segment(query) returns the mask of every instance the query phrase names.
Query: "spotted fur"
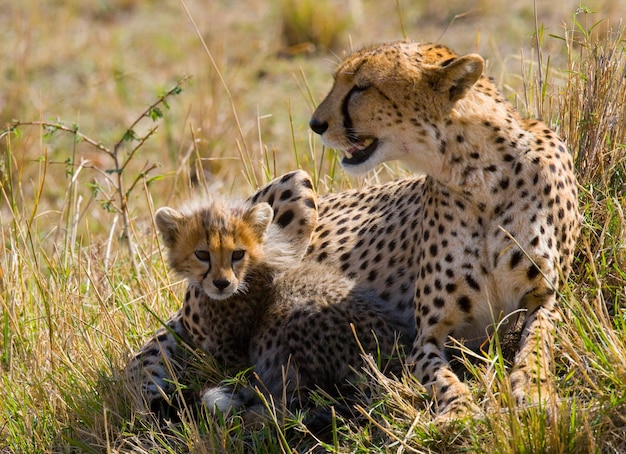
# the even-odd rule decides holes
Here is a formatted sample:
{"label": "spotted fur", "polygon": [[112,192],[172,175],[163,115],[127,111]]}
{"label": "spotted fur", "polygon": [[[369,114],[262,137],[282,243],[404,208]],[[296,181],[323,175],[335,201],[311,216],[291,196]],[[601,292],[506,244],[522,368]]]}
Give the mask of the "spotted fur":
{"label": "spotted fur", "polygon": [[570,153],[555,133],[539,120],[523,120],[483,74],[483,58],[474,54],[460,56],[442,45],[398,42],[369,47],[349,56],[337,69],[332,89],[315,111],[309,124],[327,145],[343,155],[342,164],[347,171],[361,174],[383,161],[400,159],[425,176],[321,198],[319,223],[310,246],[310,259],[331,263],[359,281],[374,288],[399,312],[415,311],[416,335],[409,361],[414,375],[433,393],[441,417],[463,415],[472,407],[468,389],[450,369],[444,350],[450,337],[472,344],[480,343],[496,324],[522,308],[527,313],[520,348],[511,377],[513,393],[520,403],[546,395],[550,365],[552,333],[557,316],[556,297],[561,281],[569,273],[579,228],[576,180]]}
{"label": "spotted fur", "polygon": [[[253,367],[255,377],[251,384],[276,402],[286,397],[288,406],[298,408],[308,404],[308,391],[320,389],[335,395],[362,366],[361,351],[379,356],[384,366],[393,355],[398,336],[406,327],[371,290],[362,289],[335,268],[309,261],[301,262],[302,246],[307,244],[310,231],[299,222],[292,235],[286,234],[289,223],[281,223],[280,215],[272,225],[273,211],[268,203],[226,203],[223,199],[212,197],[180,209],[162,208],[156,212],[156,223],[168,252],[168,261],[175,272],[190,281],[183,307],[167,324],[189,347],[210,354],[222,368],[234,373]],[[161,408],[173,390],[172,382],[184,376],[184,367],[168,368],[168,364],[183,356],[185,347],[163,328],[136,355],[129,366],[129,374],[139,406],[153,410]],[[212,410],[218,408],[224,412],[251,406],[256,395],[249,389],[234,391],[229,387],[209,386],[200,398]],[[399,374],[400,361],[394,360],[388,364]],[[303,206],[314,210],[315,203],[305,202]],[[304,237],[293,247],[294,235]]]}
{"label": "spotted fur", "polygon": [[[576,185],[571,156],[562,141],[542,121],[522,119],[483,74],[483,59],[477,55],[460,56],[442,45],[398,42],[369,47],[348,56],[336,71],[334,86],[313,115],[310,124],[328,146],[343,154],[342,164],[349,172],[362,173],[385,161],[400,159],[424,175],[327,195],[316,199],[309,176],[301,171],[291,172],[267,184],[251,198],[252,203],[269,202],[284,233],[308,252],[304,259],[336,270],[376,294],[394,316],[412,322],[403,332],[415,340],[409,357],[412,372],[433,395],[441,418],[464,415],[473,407],[467,386],[452,372],[444,351],[451,337],[471,345],[479,345],[495,326],[520,309],[526,313],[521,343],[510,378],[515,398],[522,404],[548,395],[552,334],[558,315],[556,294],[562,281],[568,277],[580,224]],[[173,336],[161,334],[160,349],[146,347],[154,354],[143,362],[157,373],[163,353],[169,357]],[[174,319],[169,323],[177,334],[182,325]]]}

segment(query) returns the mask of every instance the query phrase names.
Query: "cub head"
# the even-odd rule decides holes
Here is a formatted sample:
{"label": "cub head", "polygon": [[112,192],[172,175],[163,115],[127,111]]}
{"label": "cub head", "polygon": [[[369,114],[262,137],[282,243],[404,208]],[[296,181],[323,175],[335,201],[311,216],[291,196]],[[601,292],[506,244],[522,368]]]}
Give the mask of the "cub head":
{"label": "cub head", "polygon": [[158,209],[155,216],[156,226],[161,234],[168,253],[169,264],[177,274],[202,287],[210,298],[222,300],[246,289],[246,277],[251,270],[263,257],[263,245],[266,233],[273,217],[273,210],[266,202],[253,205],[228,205],[218,200],[204,200],[198,204],[185,206],[177,210],[167,207]]}
{"label": "cub head", "polygon": [[399,159],[407,162],[419,171],[427,171],[432,164],[433,154],[439,151],[441,144],[441,128],[456,103],[465,96],[482,74],[484,62],[480,56],[474,54],[459,56],[445,46],[434,44],[424,44],[401,41],[367,48],[348,56],[336,71],[333,88],[314,112],[309,124],[313,131],[321,135],[324,144],[344,155],[341,164],[348,172],[358,174],[367,172],[383,161]]}

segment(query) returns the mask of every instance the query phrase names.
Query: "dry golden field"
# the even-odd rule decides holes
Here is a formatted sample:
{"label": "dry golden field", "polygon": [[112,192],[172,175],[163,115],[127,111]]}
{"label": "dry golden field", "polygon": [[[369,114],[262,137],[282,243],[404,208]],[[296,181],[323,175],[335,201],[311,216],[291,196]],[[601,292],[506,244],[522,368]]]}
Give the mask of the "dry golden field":
{"label": "dry golden field", "polygon": [[[306,452],[310,449],[335,452],[626,452],[626,197],[626,45],[624,0],[506,2],[490,0],[437,2],[398,0],[161,1],[157,0],[0,0],[0,215],[2,242],[0,269],[0,453],[77,452]],[[584,229],[573,272],[562,296],[564,321],[559,330],[557,371],[559,394],[557,423],[548,423],[542,411],[494,413],[452,429],[433,426],[431,415],[417,404],[422,394],[412,385],[368,376],[372,398],[363,407],[372,418],[363,426],[340,425],[335,442],[321,446],[303,436],[297,421],[253,431],[234,421],[184,419],[179,425],[155,428],[136,418],[123,397],[118,373],[128,357],[180,303],[185,285],[167,271],[152,220],[155,207],[180,202],[203,185],[212,190],[244,196],[275,176],[300,166],[313,174],[320,193],[403,176],[407,170],[395,162],[364,178],[345,177],[334,156],[307,127],[309,116],[331,86],[333,68],[349,50],[377,42],[401,39],[443,42],[461,53],[478,52],[487,59],[487,72],[524,115],[541,116],[568,141],[577,165]],[[479,365],[467,373],[478,401],[500,405],[506,365],[494,357],[490,367]]]}

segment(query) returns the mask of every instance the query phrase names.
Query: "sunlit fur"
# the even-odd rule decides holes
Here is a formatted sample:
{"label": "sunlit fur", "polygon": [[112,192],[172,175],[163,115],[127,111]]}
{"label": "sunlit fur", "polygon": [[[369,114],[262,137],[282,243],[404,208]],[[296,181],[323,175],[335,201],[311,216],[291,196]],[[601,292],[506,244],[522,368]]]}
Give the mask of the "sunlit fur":
{"label": "sunlit fur", "polygon": [[[129,385],[138,406],[157,412],[167,405],[169,393],[173,391],[172,383],[185,375],[185,348],[176,339],[211,356],[224,372],[234,374],[253,368],[254,376],[252,386],[243,391],[220,387],[210,387],[202,392],[200,400],[213,411],[217,408],[225,412],[231,407],[247,406],[255,400],[254,386],[275,401],[283,400],[291,409],[309,406],[309,391],[320,389],[334,395],[349,382],[363,365],[362,354],[367,353],[379,358],[381,369],[399,374],[401,365],[397,355],[398,338],[409,330],[410,321],[396,316],[372,290],[363,288],[334,267],[302,259],[303,246],[307,247],[316,214],[315,194],[310,193],[308,197],[297,197],[293,212],[282,210],[273,223],[274,209],[266,202],[251,203],[231,202],[218,197],[204,198],[178,209],[164,208],[157,211],[155,219],[167,250],[170,264],[177,273],[189,281],[182,308],[141,349],[128,366]],[[291,178],[283,178],[286,190],[276,200],[284,201],[298,193],[298,189],[313,191],[307,175],[292,174]],[[290,231],[286,220],[295,220],[296,209],[310,211],[310,223],[295,222]]]}
{"label": "sunlit fur", "polygon": [[[158,210],[155,217],[156,222],[165,244],[168,248],[168,260],[171,267],[177,274],[202,287],[209,297],[219,300],[226,299],[237,293],[245,293],[247,289],[246,277],[248,269],[263,261],[264,266],[271,267],[275,266],[286,267],[298,260],[290,243],[285,240],[276,226],[270,223],[272,219],[272,208],[266,204],[251,206],[241,203],[233,202],[227,205],[219,199],[214,199],[194,201],[176,210],[166,207]],[[210,260],[199,259],[197,253],[209,253]],[[243,252],[242,258],[237,260],[233,254],[239,251]],[[222,282],[222,288],[215,285]]]}
{"label": "sunlit fur", "polygon": [[[517,403],[544,402],[550,387],[549,382],[552,332],[559,317],[556,294],[562,278],[570,271],[580,225],[576,178],[571,154],[555,132],[539,119],[523,119],[483,72],[484,60],[477,54],[460,55],[440,44],[399,41],[372,46],[350,54],[337,68],[333,87],[314,112],[309,125],[327,145],[342,154],[342,166],[351,173],[363,173],[386,161],[399,160],[425,176],[335,196],[337,207],[327,208],[327,199],[320,199],[319,236],[312,239],[310,248],[319,262],[350,258],[340,264],[342,271],[355,274],[361,282],[369,282],[371,275],[383,282],[392,277],[394,289],[383,288],[391,301],[397,288],[413,289],[413,305],[417,334],[407,361],[417,379],[434,395],[441,417],[458,417],[475,410],[468,388],[451,369],[444,351],[450,337],[478,347],[497,323],[523,311],[527,314],[511,380],[512,393]],[[350,224],[340,217],[344,210],[348,219],[367,212],[367,218],[384,217],[386,225],[395,228],[394,237],[380,238],[382,224],[366,229],[359,229],[353,238]],[[385,246],[410,237],[413,251],[402,263],[399,252],[385,257]],[[384,244],[376,252],[384,264],[393,259],[396,270],[354,259],[368,256],[377,244]],[[397,272],[409,269],[410,283],[397,283]],[[376,203],[370,210],[365,207],[369,200],[379,202],[388,192],[389,204]],[[411,201],[403,212],[399,209],[406,199]],[[356,250],[363,245],[371,251]]]}

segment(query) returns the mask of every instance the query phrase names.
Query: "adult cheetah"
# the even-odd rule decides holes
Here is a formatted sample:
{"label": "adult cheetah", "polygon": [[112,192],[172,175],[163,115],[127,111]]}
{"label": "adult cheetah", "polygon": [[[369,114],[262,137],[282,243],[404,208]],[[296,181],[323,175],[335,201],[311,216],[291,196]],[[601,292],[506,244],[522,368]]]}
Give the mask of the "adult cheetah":
{"label": "adult cheetah", "polygon": [[[484,60],[476,54],[460,56],[442,45],[401,41],[369,47],[347,57],[336,70],[333,88],[311,116],[310,127],[321,136],[324,144],[343,154],[342,165],[350,173],[364,173],[383,161],[401,159],[425,177],[330,196],[320,200],[320,220],[310,246],[310,259],[337,264],[344,272],[375,288],[402,309],[404,293],[396,280],[407,272],[414,292],[416,336],[408,362],[414,375],[434,394],[441,417],[465,414],[471,405],[468,389],[451,370],[443,352],[449,337],[479,343],[492,326],[520,309],[527,310],[520,348],[511,377],[513,395],[520,402],[548,395],[539,389],[547,384],[553,327],[558,315],[555,305],[560,281],[568,276],[580,224],[572,159],[561,139],[540,120],[523,120],[498,92],[491,80],[483,75]],[[380,219],[382,212],[387,217],[368,228],[363,225],[372,217]],[[409,196],[413,211],[398,209]]]}

